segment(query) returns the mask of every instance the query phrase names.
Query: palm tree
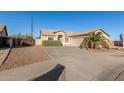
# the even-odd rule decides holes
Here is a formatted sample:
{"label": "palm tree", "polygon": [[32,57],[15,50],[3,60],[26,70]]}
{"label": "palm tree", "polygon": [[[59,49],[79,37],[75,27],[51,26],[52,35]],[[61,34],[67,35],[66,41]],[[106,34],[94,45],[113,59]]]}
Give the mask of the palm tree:
{"label": "palm tree", "polygon": [[85,37],[80,45],[80,48],[84,47],[94,49],[96,49],[96,47],[100,47],[101,46],[107,49],[109,49],[109,40],[104,37],[102,32],[91,32],[87,34],[86,37]]}

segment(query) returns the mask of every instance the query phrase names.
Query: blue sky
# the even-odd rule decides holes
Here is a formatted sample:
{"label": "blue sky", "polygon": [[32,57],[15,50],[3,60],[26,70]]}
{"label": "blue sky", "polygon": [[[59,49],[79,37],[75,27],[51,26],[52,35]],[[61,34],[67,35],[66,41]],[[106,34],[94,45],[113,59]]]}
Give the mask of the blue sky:
{"label": "blue sky", "polygon": [[85,30],[87,30],[97,28],[102,28],[107,32],[109,33],[112,39],[117,40],[119,39],[119,34],[124,32],[124,12],[114,11],[113,12],[111,11],[106,12],[106,11],[70,11],[72,12],[66,11],[67,12],[63,11],[64,12],[60,11],[50,11],[32,11],[28,12],[28,11],[23,12],[19,12],[15,11],[15,12],[10,11],[2,12],[1,10],[0,15],[0,22],[1,24],[5,24],[7,25],[8,33],[11,35],[19,33],[25,34],[26,33],[30,33],[31,31],[31,16],[33,16],[34,22],[34,36],[37,37],[38,37],[40,33],[40,29],[42,28],[55,29],[61,29],[66,31],[70,31],[79,32]]}

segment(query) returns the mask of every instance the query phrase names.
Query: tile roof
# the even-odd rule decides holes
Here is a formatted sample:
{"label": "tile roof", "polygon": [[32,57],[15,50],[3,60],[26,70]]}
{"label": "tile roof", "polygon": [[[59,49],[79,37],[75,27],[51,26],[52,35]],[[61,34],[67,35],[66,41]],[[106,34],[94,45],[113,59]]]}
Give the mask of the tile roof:
{"label": "tile roof", "polygon": [[[63,30],[53,30],[45,29],[41,29],[42,35],[55,35],[55,33],[59,31],[63,31],[64,32]],[[68,32],[70,31],[66,32],[67,37],[68,36],[71,36],[77,34],[77,32]]]}
{"label": "tile roof", "polygon": [[53,33],[59,30],[53,30],[45,29],[41,29],[42,35],[56,35]]}
{"label": "tile roof", "polygon": [[79,33],[77,32],[66,32],[66,35],[69,36],[73,36]]}
{"label": "tile roof", "polygon": [[91,32],[101,31],[107,35],[107,36],[111,36],[109,34],[102,29],[100,28],[96,28],[98,29],[92,29],[85,31],[78,32],[78,33],[73,36],[85,35]]}
{"label": "tile roof", "polygon": [[[69,36],[76,36],[85,35],[91,32],[98,31],[99,30],[103,32],[104,33],[109,36],[110,35],[103,30],[99,28],[96,29],[93,29],[85,31],[77,32],[71,32],[67,31],[66,30],[66,35]],[[42,36],[43,35],[55,35],[55,32],[60,31],[61,31],[65,32],[65,31],[61,30],[53,30],[45,29],[41,29]]]}

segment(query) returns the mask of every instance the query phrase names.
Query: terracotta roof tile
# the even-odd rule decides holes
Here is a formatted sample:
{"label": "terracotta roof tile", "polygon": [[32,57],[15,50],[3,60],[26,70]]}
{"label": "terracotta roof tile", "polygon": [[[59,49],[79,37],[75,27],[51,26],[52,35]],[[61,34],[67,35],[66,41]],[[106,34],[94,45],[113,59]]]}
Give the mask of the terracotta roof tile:
{"label": "terracotta roof tile", "polygon": [[91,32],[101,31],[107,35],[109,36],[109,34],[105,32],[105,31],[100,28],[96,28],[98,29],[92,29],[85,31],[78,32],[77,34],[73,35],[74,36],[85,35]]}
{"label": "terracotta roof tile", "polygon": [[[109,36],[108,33],[107,33],[101,29],[99,28],[95,29],[93,29],[85,31],[77,32],[73,32],[65,31],[67,36],[74,36],[85,35],[91,32],[97,31],[100,30]],[[62,30],[53,30],[45,29],[41,29],[42,36],[43,35],[55,35],[55,32],[60,31],[64,31]]]}
{"label": "terracotta roof tile", "polygon": [[78,32],[66,32],[67,37],[68,36],[72,36],[78,34]]}
{"label": "terracotta roof tile", "polygon": [[45,29],[41,29],[42,36],[43,35],[56,35],[53,33],[59,30],[53,30]]}

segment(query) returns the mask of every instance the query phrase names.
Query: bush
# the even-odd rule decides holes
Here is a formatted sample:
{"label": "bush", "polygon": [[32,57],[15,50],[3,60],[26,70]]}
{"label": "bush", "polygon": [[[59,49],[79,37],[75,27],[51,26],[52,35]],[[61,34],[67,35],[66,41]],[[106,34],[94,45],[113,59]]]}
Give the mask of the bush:
{"label": "bush", "polygon": [[62,46],[62,42],[57,40],[44,40],[43,42],[42,40],[42,45],[45,46]]}

